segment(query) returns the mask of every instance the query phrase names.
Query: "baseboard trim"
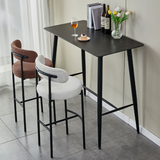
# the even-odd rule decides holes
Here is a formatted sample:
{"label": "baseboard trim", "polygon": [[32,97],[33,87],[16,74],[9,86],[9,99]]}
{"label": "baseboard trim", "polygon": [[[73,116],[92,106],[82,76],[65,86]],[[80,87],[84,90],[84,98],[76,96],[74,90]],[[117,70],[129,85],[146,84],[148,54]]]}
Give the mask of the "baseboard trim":
{"label": "baseboard trim", "polygon": [[[143,127],[141,126],[139,126],[140,130],[141,135],[142,134],[149,139],[159,146],[160,146],[160,138],[159,138],[149,131]],[[135,129],[136,129],[136,125],[134,120],[131,119],[121,112],[119,111],[112,113],[128,124]],[[86,91],[86,95],[87,95],[92,99],[97,102],[97,97],[90,92],[88,91]],[[114,109],[109,105],[103,101],[102,102],[102,106],[108,110],[110,111]]]}

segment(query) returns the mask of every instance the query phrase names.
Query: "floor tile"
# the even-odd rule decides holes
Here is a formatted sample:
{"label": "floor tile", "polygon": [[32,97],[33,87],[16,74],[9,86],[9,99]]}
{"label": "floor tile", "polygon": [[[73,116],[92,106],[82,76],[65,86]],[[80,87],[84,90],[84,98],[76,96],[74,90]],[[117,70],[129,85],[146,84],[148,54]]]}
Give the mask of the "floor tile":
{"label": "floor tile", "polygon": [[[85,117],[95,115],[97,112],[96,106],[96,102],[95,102],[88,97],[87,96],[85,97],[84,95],[84,109]],[[81,96],[78,96],[74,98],[68,100],[68,109],[70,109],[76,112],[81,115]]]}
{"label": "floor tile", "polygon": [[0,118],[0,144],[10,141],[16,139],[16,138],[12,133],[3,122],[3,120],[2,122]]}
{"label": "floor tile", "polygon": [[[98,160],[160,160],[160,147],[155,144],[141,134],[137,134],[136,130],[114,115],[110,114],[102,117],[102,146],[99,151],[97,144],[98,140],[97,133],[97,103],[88,97],[84,97],[85,126],[86,138],[86,150],[83,149],[82,138],[82,125],[81,120],[77,117],[69,120],[69,135],[66,135],[65,121],[59,123],[55,125],[52,125],[53,129],[53,138],[54,152],[53,150],[54,159],[69,160],[91,160],[89,159]],[[38,146],[37,137],[37,116],[36,101],[27,102],[26,105],[27,127],[27,133],[24,132],[23,117],[22,107],[17,104],[17,108],[18,122],[15,124],[14,117],[12,88],[13,86],[7,86],[3,87],[0,87],[0,160],[17,160],[21,159],[26,160],[50,160],[50,152],[49,133],[41,124],[41,146]],[[77,97],[67,100],[68,109],[76,112],[81,115],[81,97],[77,95]],[[26,98],[31,98],[35,97],[35,81],[25,80],[25,94]],[[57,121],[65,117],[64,106],[64,101],[55,101]],[[48,100],[43,99],[44,109],[44,113],[40,113],[41,120],[45,123],[49,123],[49,113]],[[16,83],[16,91],[18,99],[21,99],[21,83]],[[103,112],[107,112],[105,108],[102,108]],[[68,117],[73,114],[68,113]]]}
{"label": "floor tile", "polygon": [[101,160],[101,158],[97,156],[97,155],[93,150],[89,149],[85,150],[84,150],[74,154],[72,154],[61,159],[59,160]]}
{"label": "floor tile", "polygon": [[[16,123],[14,120],[14,114],[9,114],[5,116],[1,117],[1,118],[6,125],[12,132],[17,138],[18,138],[32,134],[37,132],[37,113],[36,108],[31,108],[26,110],[26,118],[27,132],[24,132],[23,113],[24,112],[20,111],[17,113],[17,117],[18,121]],[[44,107],[44,112],[42,113],[41,111],[40,114],[41,120],[45,122],[43,123],[48,123],[49,119],[49,114],[47,109],[45,108]],[[41,126],[41,130],[44,130],[43,126],[42,128]]]}
{"label": "floor tile", "polygon": [[3,160],[34,160],[33,158],[21,144],[18,140],[13,140],[15,141],[11,141],[7,143],[5,143],[0,145],[0,159]]}
{"label": "floor tile", "polygon": [[[132,132],[136,132],[137,131],[133,129],[129,126],[125,124],[121,123],[115,119],[114,119],[112,115],[107,115],[102,118],[102,142],[105,142],[115,138],[120,137],[127,134]],[[98,137],[97,132],[98,134],[97,127],[97,119],[96,115],[91,116],[87,117],[85,119],[86,139],[86,142],[88,146],[92,147],[96,145],[97,147],[97,141]],[[76,134],[79,138],[82,138],[81,130],[81,121],[79,120],[80,121],[76,120],[78,121],[73,121],[69,123],[69,127],[72,132]]]}
{"label": "floor tile", "polygon": [[[9,92],[10,93],[0,94],[0,117],[14,112],[14,106],[13,97],[13,93]],[[35,100],[33,101],[28,102],[24,103],[26,104],[26,109],[31,108],[36,106],[36,102]],[[21,90],[17,90],[16,92],[16,96],[19,101],[23,100],[22,99]],[[25,93],[25,98],[28,99],[33,98],[26,90]],[[17,111],[23,110],[22,109],[22,107],[17,103],[16,102],[17,106]]]}
{"label": "floor tile", "polygon": [[0,89],[0,94],[10,93],[14,92],[12,90],[12,86],[1,86]]}
{"label": "floor tile", "polygon": [[96,147],[91,148],[97,153],[98,157],[99,156],[104,160],[106,160],[106,157],[111,157],[108,159],[115,160],[143,160],[160,159],[160,148],[156,146],[153,142],[149,141],[147,138],[140,134],[139,135],[135,133],[131,133],[121,137],[114,139],[111,140],[102,144],[102,149],[100,150]]}
{"label": "floor tile", "polygon": [[[55,159],[56,159],[72,154],[77,152],[83,150],[82,142],[72,133],[71,133],[68,135],[66,135],[65,131],[65,127],[61,126],[55,126],[53,130],[53,155]],[[47,131],[41,131],[41,145],[39,148],[37,140],[37,134],[35,134],[22,138],[19,139],[20,141],[25,147],[32,156],[33,154],[34,159],[39,160],[46,160],[50,159],[50,149],[49,132]]]}

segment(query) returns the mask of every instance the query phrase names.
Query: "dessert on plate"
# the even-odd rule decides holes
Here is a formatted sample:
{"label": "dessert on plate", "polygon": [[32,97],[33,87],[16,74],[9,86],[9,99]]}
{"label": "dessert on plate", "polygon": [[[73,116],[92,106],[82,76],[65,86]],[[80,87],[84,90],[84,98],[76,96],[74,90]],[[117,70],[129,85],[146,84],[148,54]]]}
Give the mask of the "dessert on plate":
{"label": "dessert on plate", "polygon": [[87,35],[84,33],[82,33],[80,39],[83,40],[87,40]]}

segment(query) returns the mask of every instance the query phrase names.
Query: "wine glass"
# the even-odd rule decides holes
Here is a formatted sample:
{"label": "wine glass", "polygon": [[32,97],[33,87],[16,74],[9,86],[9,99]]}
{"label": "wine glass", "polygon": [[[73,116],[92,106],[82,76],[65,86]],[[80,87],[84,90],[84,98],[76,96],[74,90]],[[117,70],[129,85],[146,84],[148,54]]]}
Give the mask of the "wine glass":
{"label": "wine glass", "polygon": [[72,34],[72,36],[77,37],[79,35],[77,34],[76,33],[76,29],[78,26],[78,22],[76,18],[74,16],[71,20],[71,25],[73,29],[74,27],[74,34]]}

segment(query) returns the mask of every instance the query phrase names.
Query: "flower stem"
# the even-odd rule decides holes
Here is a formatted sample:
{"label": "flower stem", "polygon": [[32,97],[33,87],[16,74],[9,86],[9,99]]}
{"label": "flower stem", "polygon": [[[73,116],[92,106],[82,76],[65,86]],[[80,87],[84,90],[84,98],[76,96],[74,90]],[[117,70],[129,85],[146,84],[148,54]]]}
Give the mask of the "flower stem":
{"label": "flower stem", "polygon": [[115,24],[116,38],[118,36],[118,32],[119,24]]}

